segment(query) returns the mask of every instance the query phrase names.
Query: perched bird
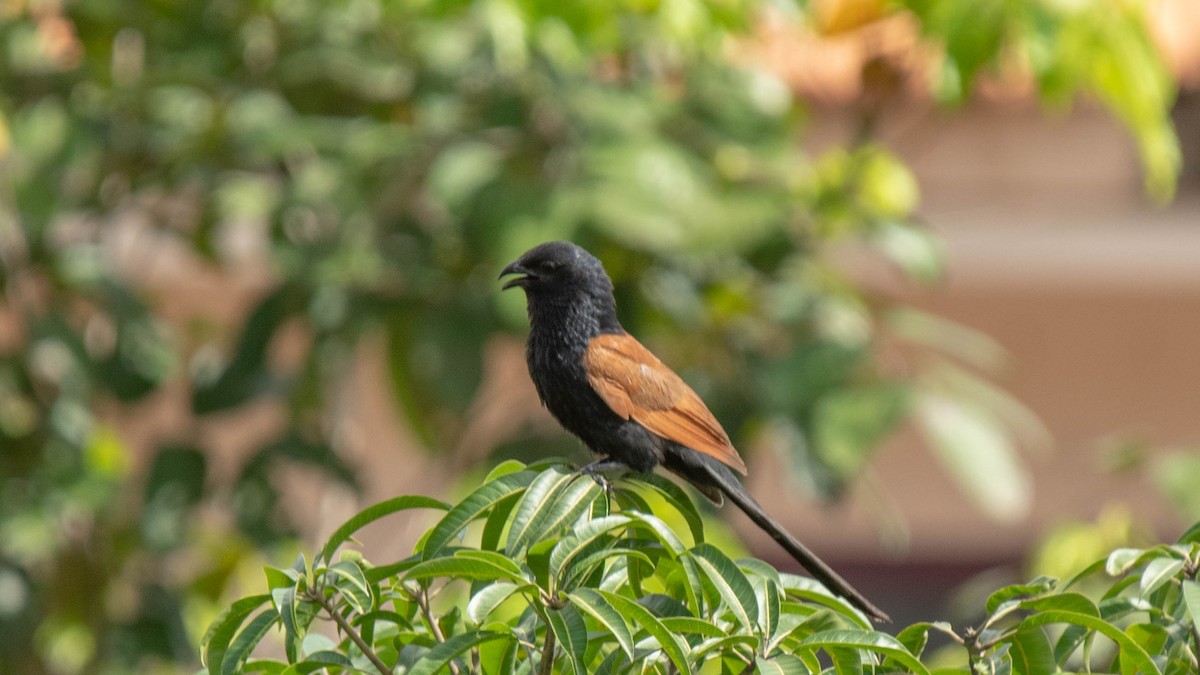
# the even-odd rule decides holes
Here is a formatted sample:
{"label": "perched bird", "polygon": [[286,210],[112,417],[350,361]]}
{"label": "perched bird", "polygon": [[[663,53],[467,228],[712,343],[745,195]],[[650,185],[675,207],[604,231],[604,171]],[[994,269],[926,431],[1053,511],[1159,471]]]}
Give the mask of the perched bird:
{"label": "perched bird", "polygon": [[771,517],[746,490],[734,472],[746,475],[746,467],[724,430],[696,393],[676,374],[622,328],[617,317],[612,283],[599,260],[583,249],[569,242],[548,242],[532,249],[504,268],[499,276],[519,275],[503,283],[503,289],[524,288],[531,330],[527,345],[527,365],[541,401],[562,425],[602,458],[586,468],[592,473],[623,467],[646,473],[660,465],[686,480],[718,505],[727,496],[820,582],[877,621],[890,621],[889,617],[804,546]]}

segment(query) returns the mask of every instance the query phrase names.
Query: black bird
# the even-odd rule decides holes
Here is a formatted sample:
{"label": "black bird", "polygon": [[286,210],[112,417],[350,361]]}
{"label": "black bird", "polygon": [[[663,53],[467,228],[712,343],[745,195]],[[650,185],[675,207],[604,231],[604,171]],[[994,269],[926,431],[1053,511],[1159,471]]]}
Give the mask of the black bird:
{"label": "black bird", "polygon": [[531,330],[527,345],[527,366],[542,403],[567,430],[581,439],[600,459],[587,468],[596,472],[622,467],[648,473],[659,465],[682,477],[719,506],[727,496],[820,582],[877,621],[891,621],[887,614],[878,608],[776,522],[745,489],[733,471],[746,475],[746,467],[721,426],[696,393],[676,374],[623,329],[617,318],[612,283],[599,260],[583,249],[569,242],[549,242],[531,249],[503,269],[499,277],[518,274],[502,286],[524,288]]}

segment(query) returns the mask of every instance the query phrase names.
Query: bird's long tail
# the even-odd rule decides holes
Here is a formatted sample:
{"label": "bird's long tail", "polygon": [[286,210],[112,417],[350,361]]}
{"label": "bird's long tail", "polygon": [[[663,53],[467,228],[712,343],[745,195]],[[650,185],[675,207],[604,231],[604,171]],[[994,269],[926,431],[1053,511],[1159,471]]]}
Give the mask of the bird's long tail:
{"label": "bird's long tail", "polygon": [[756,524],[776,541],[818,581],[834,593],[843,597],[874,620],[881,622],[890,622],[890,617],[858,591],[786,530],[766,512],[731,473],[708,466],[708,473],[716,486]]}

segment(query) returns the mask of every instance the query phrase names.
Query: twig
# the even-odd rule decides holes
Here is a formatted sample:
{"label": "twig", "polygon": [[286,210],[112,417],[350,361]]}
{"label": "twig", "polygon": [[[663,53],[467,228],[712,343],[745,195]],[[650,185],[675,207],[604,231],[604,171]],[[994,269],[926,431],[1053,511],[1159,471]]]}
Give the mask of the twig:
{"label": "twig", "polygon": [[309,591],[309,597],[326,611],[342,632],[346,634],[379,671],[383,675],[391,675],[392,671],[363,639],[348,621],[337,611],[330,598],[326,598],[322,590],[318,588],[314,588]]}
{"label": "twig", "polygon": [[[438,643],[444,643],[446,640],[438,622],[437,622],[430,609],[428,594],[428,589],[422,586],[419,592],[413,593],[406,585],[405,589],[417,604],[423,616],[429,625],[432,633]],[[461,675],[458,665],[452,660],[447,664],[454,675]]]}

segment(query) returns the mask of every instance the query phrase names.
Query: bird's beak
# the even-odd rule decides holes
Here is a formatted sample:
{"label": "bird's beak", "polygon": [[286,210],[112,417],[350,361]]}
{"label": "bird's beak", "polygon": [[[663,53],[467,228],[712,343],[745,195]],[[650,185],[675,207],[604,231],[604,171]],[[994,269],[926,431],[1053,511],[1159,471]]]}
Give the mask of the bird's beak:
{"label": "bird's beak", "polygon": [[502,291],[516,286],[523,287],[535,278],[531,271],[524,267],[519,260],[511,263],[504,268],[499,274],[498,279],[514,274],[521,274],[522,276],[510,279],[503,284]]}

